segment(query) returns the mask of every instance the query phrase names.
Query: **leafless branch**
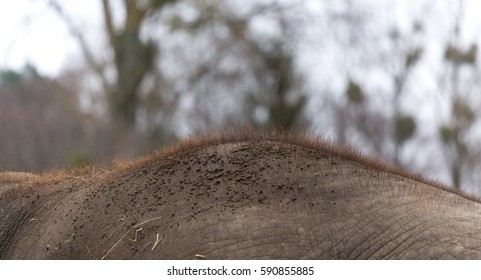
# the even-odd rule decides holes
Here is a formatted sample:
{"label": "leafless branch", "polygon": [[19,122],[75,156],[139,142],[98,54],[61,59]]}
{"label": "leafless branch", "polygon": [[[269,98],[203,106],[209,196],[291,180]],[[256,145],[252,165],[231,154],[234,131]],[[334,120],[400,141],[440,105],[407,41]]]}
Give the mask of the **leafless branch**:
{"label": "leafless branch", "polygon": [[101,81],[103,87],[105,91],[110,91],[110,85],[108,81],[104,72],[104,68],[102,64],[98,63],[89,47],[85,38],[80,30],[73,22],[73,21],[58,2],[54,0],[49,0],[49,4],[58,15],[66,24],[70,32],[77,40],[81,48],[82,53],[88,64],[97,74]]}

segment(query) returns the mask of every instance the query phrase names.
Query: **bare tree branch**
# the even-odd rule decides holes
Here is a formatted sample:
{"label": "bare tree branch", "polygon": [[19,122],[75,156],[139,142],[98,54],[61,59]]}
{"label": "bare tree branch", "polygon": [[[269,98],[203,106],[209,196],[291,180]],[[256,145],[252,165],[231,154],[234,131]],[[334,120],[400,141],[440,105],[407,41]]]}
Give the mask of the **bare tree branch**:
{"label": "bare tree branch", "polygon": [[88,64],[94,71],[97,74],[101,81],[103,89],[108,92],[111,87],[107,79],[105,74],[103,65],[97,62],[80,29],[75,26],[72,19],[70,18],[58,2],[54,0],[49,0],[49,4],[58,15],[59,17],[63,19],[67,26],[70,32],[79,42],[82,53]]}
{"label": "bare tree branch", "polygon": [[105,24],[106,28],[111,44],[115,41],[115,29],[114,31],[112,16],[110,6],[110,1],[108,0],[102,0],[102,4],[104,16]]}

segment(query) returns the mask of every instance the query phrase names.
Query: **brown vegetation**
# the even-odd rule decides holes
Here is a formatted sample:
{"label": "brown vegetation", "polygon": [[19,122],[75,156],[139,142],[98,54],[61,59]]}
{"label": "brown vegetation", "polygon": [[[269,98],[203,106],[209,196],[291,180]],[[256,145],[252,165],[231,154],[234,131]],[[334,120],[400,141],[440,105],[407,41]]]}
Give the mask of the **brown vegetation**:
{"label": "brown vegetation", "polygon": [[39,176],[32,173],[24,172],[0,172],[0,183],[18,183],[31,182],[37,179],[38,179]]}

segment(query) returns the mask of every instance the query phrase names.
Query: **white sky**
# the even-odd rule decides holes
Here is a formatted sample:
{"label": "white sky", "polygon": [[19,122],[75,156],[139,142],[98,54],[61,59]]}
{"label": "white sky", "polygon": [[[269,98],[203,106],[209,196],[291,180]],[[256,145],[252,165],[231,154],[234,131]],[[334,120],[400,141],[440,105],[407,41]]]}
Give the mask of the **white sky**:
{"label": "white sky", "polygon": [[[56,15],[48,5],[48,0],[18,0],[12,1],[0,0],[4,3],[0,7],[0,69],[7,68],[19,69],[29,62],[33,64],[44,74],[55,75],[74,57],[79,57],[79,49],[76,42],[72,37],[63,21]],[[75,20],[83,19],[83,22],[77,22],[81,27],[98,28],[100,19],[99,0],[70,0],[68,1],[58,1],[67,7],[69,12]]]}
{"label": "white sky", "polygon": [[[64,23],[52,10],[48,5],[48,0],[17,0],[11,1],[2,0],[0,8],[0,69],[5,68],[19,69],[29,62],[33,64],[44,74],[53,75],[57,74],[67,63],[80,56],[77,42],[73,39]],[[58,0],[75,20],[80,21],[75,23],[84,30],[89,30],[89,42],[101,40],[101,31],[102,25],[100,11],[100,0]],[[463,37],[471,42],[473,37],[477,38],[481,37],[481,19],[478,14],[481,9],[481,1],[475,0],[465,1],[465,19],[467,28]],[[406,1],[402,0],[396,4],[394,0],[389,2],[398,6],[401,18],[405,13],[404,8],[414,5],[418,6],[419,1],[415,0]],[[431,8],[442,7],[450,4],[457,7],[457,1],[428,1],[426,12],[430,12]],[[381,6],[389,3],[380,0]],[[100,41],[98,45],[93,47],[100,47]],[[445,15],[451,18],[452,15]]]}

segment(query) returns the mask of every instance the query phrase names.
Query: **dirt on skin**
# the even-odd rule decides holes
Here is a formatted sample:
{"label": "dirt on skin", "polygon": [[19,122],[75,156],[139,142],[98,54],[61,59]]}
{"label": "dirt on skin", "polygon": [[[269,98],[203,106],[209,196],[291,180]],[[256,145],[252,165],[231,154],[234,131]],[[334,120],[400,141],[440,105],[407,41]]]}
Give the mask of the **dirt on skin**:
{"label": "dirt on skin", "polygon": [[[423,178],[396,169],[342,147],[336,147],[314,138],[251,133],[229,134],[224,133],[191,139],[118,169],[106,172],[67,177],[57,180],[26,183],[13,188],[0,189],[0,258],[7,259],[188,259],[199,258],[220,259],[305,258],[330,258],[312,246],[327,238],[319,236],[319,229],[327,222],[344,215],[342,201],[337,201],[336,177],[345,176],[377,180],[386,173],[400,173],[418,181]],[[356,193],[342,193],[349,198],[345,203],[352,203],[358,199]],[[333,226],[331,235],[340,229]],[[347,163],[356,168],[343,168]]]}

